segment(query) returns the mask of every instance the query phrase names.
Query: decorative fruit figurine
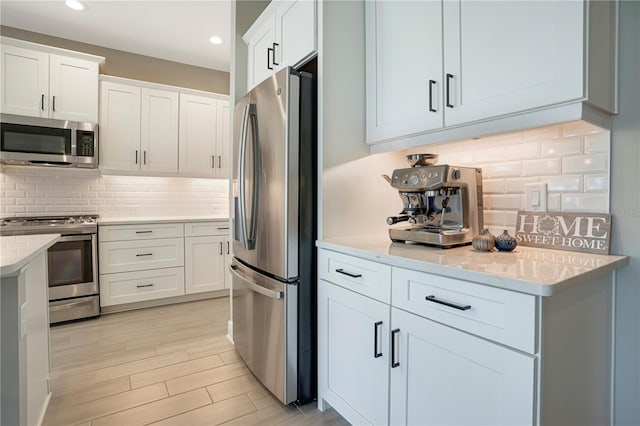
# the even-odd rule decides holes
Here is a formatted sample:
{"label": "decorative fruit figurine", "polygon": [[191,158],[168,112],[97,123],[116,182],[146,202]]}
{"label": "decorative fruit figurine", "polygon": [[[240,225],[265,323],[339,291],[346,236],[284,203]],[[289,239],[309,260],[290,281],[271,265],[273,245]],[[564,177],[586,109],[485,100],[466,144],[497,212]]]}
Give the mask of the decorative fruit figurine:
{"label": "decorative fruit figurine", "polygon": [[512,251],[517,245],[517,241],[513,236],[509,235],[507,230],[503,230],[505,231],[500,235],[495,238],[495,247],[500,251]]}
{"label": "decorative fruit figurine", "polygon": [[472,241],[472,245],[475,250],[480,251],[492,251],[495,246],[495,237],[490,233],[488,229],[483,229],[479,235],[475,237]]}

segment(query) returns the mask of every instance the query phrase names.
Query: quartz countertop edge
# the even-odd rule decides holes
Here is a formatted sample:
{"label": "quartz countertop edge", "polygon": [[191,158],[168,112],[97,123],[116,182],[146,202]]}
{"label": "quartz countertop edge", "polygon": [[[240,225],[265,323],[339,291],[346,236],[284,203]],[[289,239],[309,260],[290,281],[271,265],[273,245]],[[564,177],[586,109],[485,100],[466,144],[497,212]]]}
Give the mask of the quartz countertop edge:
{"label": "quartz countertop edge", "polygon": [[329,238],[317,242],[317,247],[399,267],[474,282],[485,285],[540,296],[550,296],[569,286],[576,284],[590,275],[612,271],[628,263],[630,259],[626,256],[604,255],[519,246],[512,252],[477,252],[470,245],[445,249],[414,244],[394,243],[389,240],[387,235],[378,236]]}
{"label": "quartz countertop edge", "polygon": [[210,215],[188,216],[184,216],[169,216],[147,217],[126,217],[100,218],[98,221],[98,225],[115,225],[138,224],[163,223],[194,222],[225,221],[230,218],[227,216]]}
{"label": "quartz countertop edge", "polygon": [[60,234],[39,234],[35,235],[7,236],[0,237],[0,277],[7,277],[15,275],[19,273],[21,269],[29,263],[43,251],[46,250],[54,244],[61,238]]}

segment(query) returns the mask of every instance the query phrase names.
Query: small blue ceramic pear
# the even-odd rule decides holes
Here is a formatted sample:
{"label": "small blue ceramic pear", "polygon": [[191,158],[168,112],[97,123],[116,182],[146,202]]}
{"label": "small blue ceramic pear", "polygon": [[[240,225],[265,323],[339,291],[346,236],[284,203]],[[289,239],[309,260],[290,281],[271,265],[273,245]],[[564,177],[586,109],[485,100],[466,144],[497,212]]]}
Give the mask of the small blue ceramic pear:
{"label": "small blue ceramic pear", "polygon": [[513,236],[509,235],[506,229],[502,234],[497,236],[495,239],[495,247],[500,251],[511,251],[515,249],[517,245],[517,241]]}

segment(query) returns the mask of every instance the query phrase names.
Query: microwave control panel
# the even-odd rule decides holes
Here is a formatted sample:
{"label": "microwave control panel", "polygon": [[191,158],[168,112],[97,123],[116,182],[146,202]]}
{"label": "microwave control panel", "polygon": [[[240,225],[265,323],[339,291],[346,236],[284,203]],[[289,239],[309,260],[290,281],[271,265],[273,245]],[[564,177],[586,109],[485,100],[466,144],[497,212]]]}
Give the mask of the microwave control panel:
{"label": "microwave control panel", "polygon": [[78,130],[76,135],[77,155],[80,156],[93,157],[95,156],[94,149],[94,134],[92,131],[88,131]]}

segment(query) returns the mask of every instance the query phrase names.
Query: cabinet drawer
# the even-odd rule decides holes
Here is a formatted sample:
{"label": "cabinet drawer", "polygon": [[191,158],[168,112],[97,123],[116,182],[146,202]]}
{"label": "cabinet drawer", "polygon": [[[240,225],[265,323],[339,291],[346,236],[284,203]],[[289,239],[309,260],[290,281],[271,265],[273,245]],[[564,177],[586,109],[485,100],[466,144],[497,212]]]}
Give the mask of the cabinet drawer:
{"label": "cabinet drawer", "polygon": [[104,242],[99,242],[99,261],[100,273],[104,274],[133,271],[184,266],[184,238],[171,238],[169,239],[164,239],[137,241],[126,241]]}
{"label": "cabinet drawer", "polygon": [[229,235],[230,229],[228,221],[217,221],[215,222],[201,222],[185,223],[185,227],[184,231],[186,237],[197,236],[208,236]]}
{"label": "cabinet drawer", "polygon": [[[393,267],[392,302],[393,306],[488,339],[531,353],[536,353],[535,337],[536,323],[536,300],[535,296],[490,287],[454,279]],[[442,302],[454,305],[450,307]]]}
{"label": "cabinet drawer", "polygon": [[183,237],[184,233],[183,223],[167,223],[165,224],[150,224],[128,225],[109,225],[99,226],[99,241],[128,241],[166,238]]}
{"label": "cabinet drawer", "polygon": [[319,250],[318,255],[318,274],[319,278],[386,303],[390,303],[391,287],[391,267],[386,265],[339,253],[326,250]]}
{"label": "cabinet drawer", "polygon": [[130,272],[105,275],[100,275],[100,306],[106,306],[143,301],[176,296],[184,295],[184,268],[180,267],[154,270]]}

